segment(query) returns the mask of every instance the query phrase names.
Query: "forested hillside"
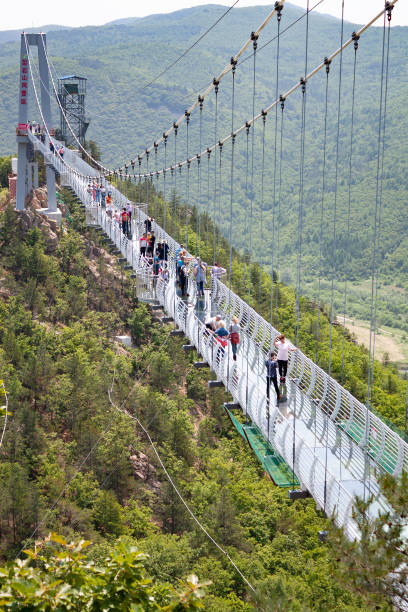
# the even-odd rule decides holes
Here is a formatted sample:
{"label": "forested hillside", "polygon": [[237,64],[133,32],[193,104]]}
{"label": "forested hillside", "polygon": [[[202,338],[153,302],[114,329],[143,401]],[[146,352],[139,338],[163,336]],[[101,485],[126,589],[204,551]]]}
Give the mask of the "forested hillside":
{"label": "forested hillside", "polygon": [[[269,11],[271,7],[236,8],[178,64],[146,89],[145,85],[184,50],[225,11],[223,7],[212,5],[101,26],[49,32],[48,43],[51,60],[59,74],[81,74],[88,78],[87,110],[92,120],[88,136],[99,143],[105,164],[117,167],[149,146],[197,98],[197,94],[216,76]],[[344,282],[348,278],[346,315],[366,319],[371,315],[369,279],[373,260],[374,209],[376,197],[377,144],[382,52],[382,28],[372,28],[358,42],[350,221],[347,216],[353,52],[352,45],[344,54],[340,122],[334,300],[336,312],[343,312]],[[272,257],[279,263],[279,273],[287,284],[295,281],[299,188],[300,132],[300,92],[286,101],[282,156],[282,190],[274,204],[274,112],[266,122],[264,202],[261,197],[261,125],[256,126],[253,191],[251,172],[248,180],[245,133],[237,139],[235,161],[233,244],[243,250],[248,244],[248,209],[254,192],[252,228],[255,257],[270,268]],[[407,216],[403,214],[408,190],[404,161],[407,157],[408,123],[406,106],[408,37],[405,28],[397,27],[391,31],[384,169],[381,218],[375,264],[380,270],[377,323],[408,331],[407,290]],[[321,272],[320,293],[327,302],[331,296],[333,226],[339,62],[334,61],[330,73],[325,204],[321,217],[325,73],[317,75],[308,85],[305,142],[305,185],[301,273],[302,289],[315,299],[318,294],[318,276]],[[281,27],[278,92],[282,93],[298,81],[304,70],[305,19],[285,31],[303,12],[285,3]],[[7,43],[0,45],[0,81],[3,89],[0,104],[1,154],[15,150],[14,133],[18,79],[19,44]],[[261,48],[277,34],[275,18],[259,38],[256,68],[257,78],[255,102],[256,113],[274,99],[276,86],[276,40]],[[311,13],[307,67],[312,68],[340,45],[340,29],[338,20]],[[252,62],[247,52],[236,73],[235,125],[240,125],[252,116]],[[229,133],[231,125],[230,99],[231,78],[224,79],[220,85],[217,139]],[[225,231],[229,197],[230,148],[225,147],[222,196],[216,216]],[[214,94],[204,103],[202,148],[214,143]],[[198,113],[191,117],[189,154],[198,152]],[[210,172],[211,194],[202,194],[200,205],[214,213],[213,159]],[[196,164],[191,165],[190,204],[198,201]],[[179,131],[177,159],[186,158],[185,127]],[[186,198],[185,172],[176,189]],[[167,161],[173,162],[173,137],[170,138]],[[344,36],[348,37],[356,26],[346,23]],[[164,166],[162,146],[156,164]],[[282,253],[277,259],[277,232]],[[32,117],[39,117],[32,105]]]}
{"label": "forested hillside", "polygon": [[[0,367],[8,400],[9,419],[0,451],[0,490],[1,558],[12,560],[19,551],[55,530],[69,540],[84,538],[94,543],[87,550],[80,546],[72,554],[85,554],[88,562],[104,563],[105,571],[99,575],[100,587],[110,584],[105,596],[118,600],[108,576],[121,564],[126,573],[143,562],[153,579],[151,594],[161,606],[170,605],[175,596],[171,586],[184,590],[177,580],[194,573],[212,584],[206,587],[205,610],[252,610],[276,600],[276,609],[363,610],[362,602],[330,578],[330,551],[315,536],[326,520],[315,510],[313,500],[290,503],[287,492],[276,488],[266,479],[259,464],[226,419],[222,410],[223,392],[208,392],[205,376],[191,368],[193,356],[186,357],[181,347],[183,340],[169,336],[169,329],[155,322],[145,305],[135,301],[130,280],[116,266],[115,259],[97,245],[98,235],[84,231],[83,218],[66,193],[61,195],[69,207],[68,222],[59,232],[33,209],[19,216],[9,207],[1,214],[0,241],[2,288],[0,307]],[[241,578],[190,518],[158,464],[145,436],[130,418],[116,409],[115,405],[137,415],[146,424],[169,471],[194,512],[257,588],[257,601],[251,600]],[[16,577],[10,602],[34,601],[37,591],[30,589],[27,575],[24,585]],[[135,347],[127,349],[113,340],[115,335],[130,331]],[[82,584],[91,568],[74,561],[77,584]],[[129,547],[133,545],[150,556],[138,559]],[[41,189],[36,195],[34,206],[45,197]],[[86,595],[78,591],[70,593],[71,598]],[[112,549],[121,537],[122,548]],[[55,593],[49,586],[47,598]]]}

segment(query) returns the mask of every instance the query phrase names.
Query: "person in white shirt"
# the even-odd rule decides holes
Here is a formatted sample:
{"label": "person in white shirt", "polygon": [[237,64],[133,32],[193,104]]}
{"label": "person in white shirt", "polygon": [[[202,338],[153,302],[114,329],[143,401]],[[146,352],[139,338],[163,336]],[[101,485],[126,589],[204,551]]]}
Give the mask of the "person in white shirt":
{"label": "person in white shirt", "polygon": [[222,276],[227,272],[225,268],[223,268],[216,262],[215,262],[211,269],[211,274],[212,278],[216,278],[218,279]]}
{"label": "person in white shirt", "polygon": [[274,345],[278,349],[277,359],[279,371],[280,379],[281,382],[285,382],[286,378],[288,362],[289,352],[297,351],[297,347],[291,347],[289,343],[285,338],[284,333],[275,338]]}

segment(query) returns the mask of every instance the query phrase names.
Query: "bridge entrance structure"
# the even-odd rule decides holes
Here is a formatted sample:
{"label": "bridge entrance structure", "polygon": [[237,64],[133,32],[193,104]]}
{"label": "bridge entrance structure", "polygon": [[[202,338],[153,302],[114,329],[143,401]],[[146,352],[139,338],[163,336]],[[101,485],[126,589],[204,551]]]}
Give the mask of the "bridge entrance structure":
{"label": "bridge entrance structure", "polygon": [[[28,120],[28,105],[30,84],[33,80],[32,65],[30,58],[30,47],[37,47],[38,53],[38,69],[40,84],[41,105],[38,99],[37,90],[33,89],[41,111],[41,120],[44,127],[43,133],[45,147],[49,149],[51,141],[52,125],[49,74],[49,69],[46,54],[46,35],[42,33],[34,34],[27,34],[23,32],[21,37],[19,98],[19,104],[17,134],[18,156],[16,210],[24,210],[26,198],[33,186],[38,186],[38,167],[33,154],[33,148],[28,136],[29,127]],[[57,207],[55,171],[52,165],[48,162],[48,158],[45,158],[48,199],[48,208],[41,211],[57,220],[61,217]]]}

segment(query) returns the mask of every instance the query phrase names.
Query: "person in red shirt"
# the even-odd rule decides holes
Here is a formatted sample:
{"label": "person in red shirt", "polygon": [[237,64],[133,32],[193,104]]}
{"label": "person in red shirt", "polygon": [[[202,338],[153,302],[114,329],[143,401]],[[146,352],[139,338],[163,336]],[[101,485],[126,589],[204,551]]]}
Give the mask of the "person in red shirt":
{"label": "person in red shirt", "polygon": [[125,207],[123,207],[121,215],[122,228],[122,232],[125,234],[129,233],[128,232],[128,214]]}

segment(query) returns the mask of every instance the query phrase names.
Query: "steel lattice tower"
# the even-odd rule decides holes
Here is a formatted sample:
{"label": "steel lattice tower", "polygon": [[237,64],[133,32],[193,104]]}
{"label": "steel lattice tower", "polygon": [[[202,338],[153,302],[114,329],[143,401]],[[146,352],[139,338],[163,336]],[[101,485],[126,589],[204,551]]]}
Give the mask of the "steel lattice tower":
{"label": "steel lattice tower", "polygon": [[80,144],[84,145],[85,134],[89,124],[89,121],[85,115],[86,78],[74,75],[71,75],[58,78],[58,97],[63,110],[60,111],[60,120],[61,138],[67,146],[76,144],[75,140],[71,131],[68,126],[68,121]]}

